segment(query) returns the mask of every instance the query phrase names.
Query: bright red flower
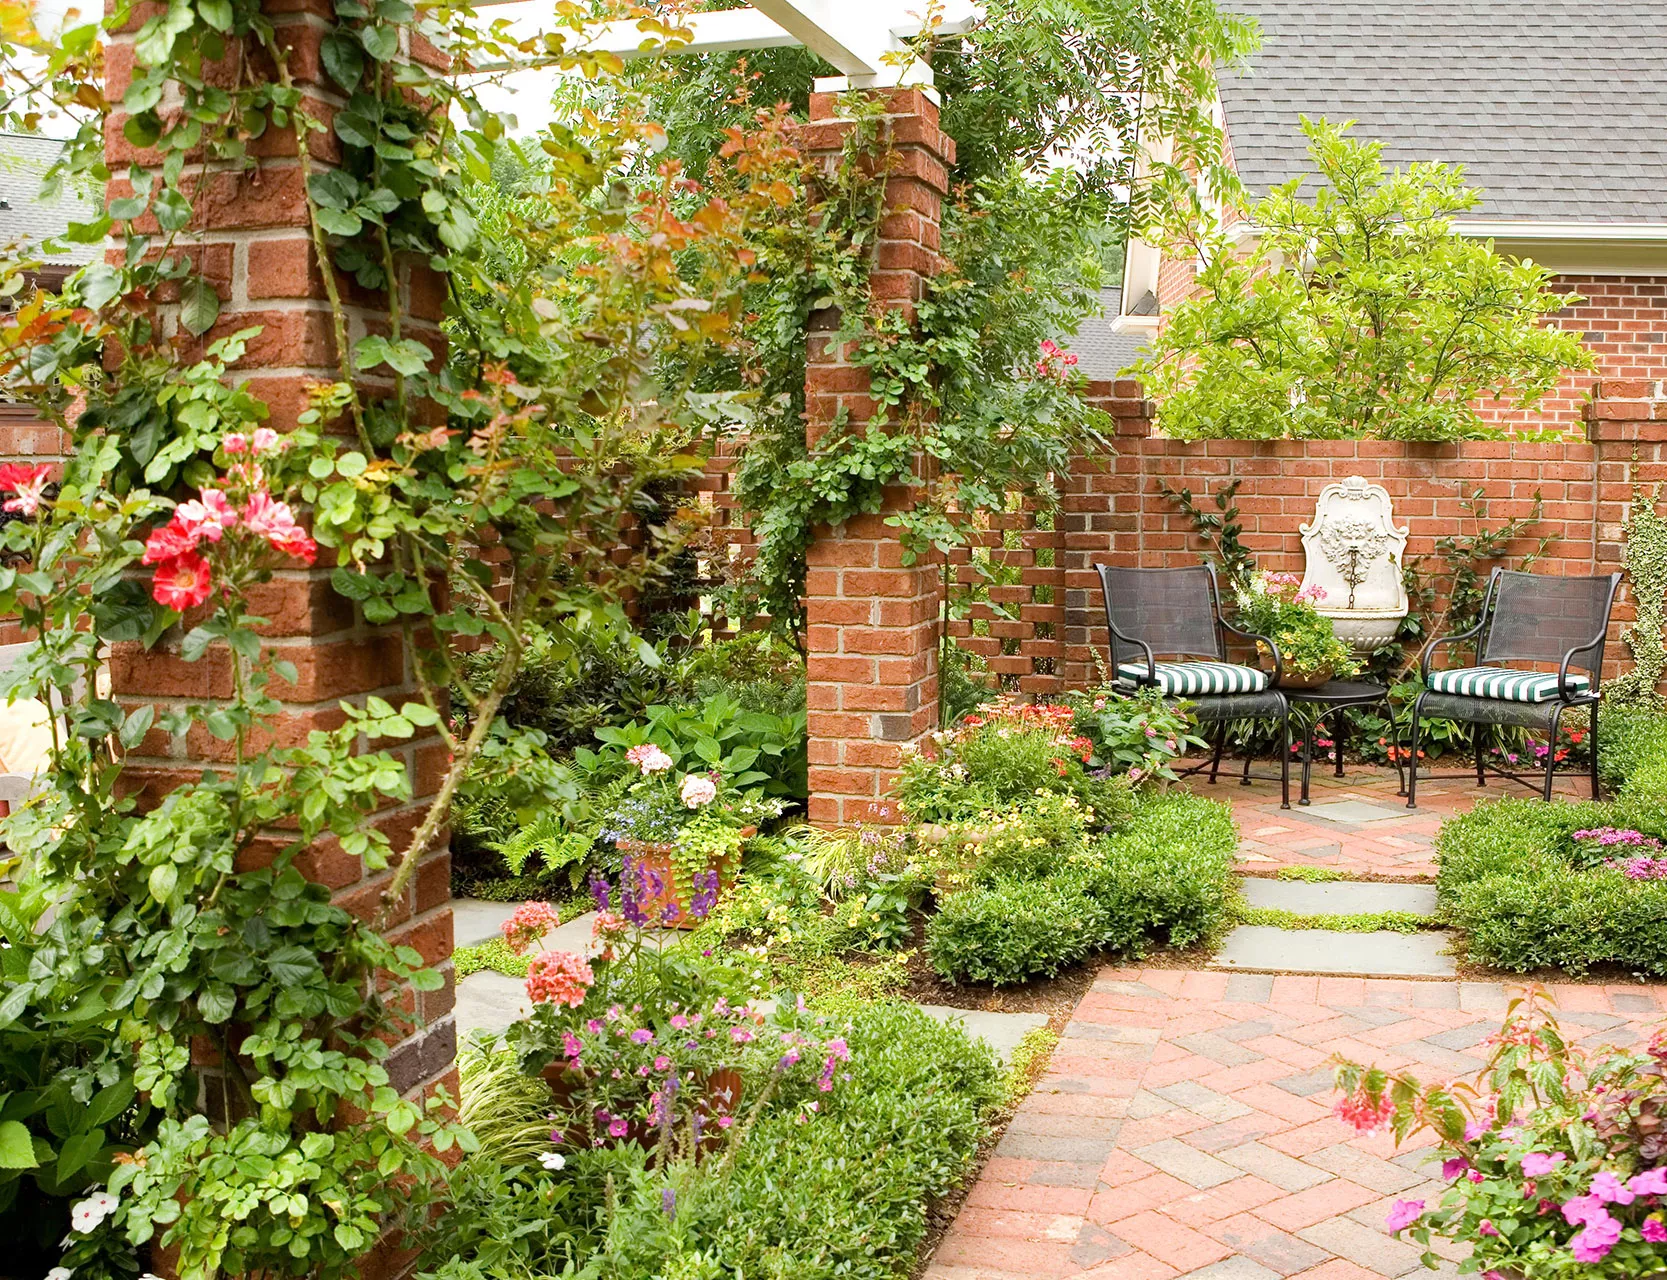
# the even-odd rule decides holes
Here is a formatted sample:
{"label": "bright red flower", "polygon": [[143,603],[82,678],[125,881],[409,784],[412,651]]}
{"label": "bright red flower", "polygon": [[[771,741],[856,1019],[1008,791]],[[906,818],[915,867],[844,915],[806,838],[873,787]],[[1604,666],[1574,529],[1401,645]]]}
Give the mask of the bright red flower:
{"label": "bright red flower", "polygon": [[3,504],[5,510],[32,516],[37,512],[41,503],[44,489],[50,482],[51,468],[46,465],[29,466],[21,464],[9,463],[0,466],[0,490],[11,492],[16,495]]}
{"label": "bright red flower", "polygon": [[242,517],[246,528],[265,538],[274,549],[302,560],[310,566],[316,558],[316,542],[296,524],[293,513],[286,503],[274,500],[267,492],[254,493],[245,507]]}
{"label": "bright red flower", "polygon": [[197,538],[189,534],[176,523],[171,522],[151,532],[141,563],[147,565],[157,564],[194,551],[197,544]]}
{"label": "bright red flower", "polygon": [[187,551],[160,564],[153,582],[152,597],[164,606],[179,612],[202,603],[209,596],[211,589],[211,571],[208,562],[194,551]]}

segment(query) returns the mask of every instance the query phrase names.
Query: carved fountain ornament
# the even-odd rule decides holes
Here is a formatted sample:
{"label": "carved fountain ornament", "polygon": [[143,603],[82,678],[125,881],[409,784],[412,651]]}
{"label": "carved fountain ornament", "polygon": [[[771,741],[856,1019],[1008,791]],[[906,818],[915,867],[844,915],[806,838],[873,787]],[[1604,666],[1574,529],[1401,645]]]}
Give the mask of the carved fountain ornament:
{"label": "carved fountain ornament", "polygon": [[1316,606],[1319,612],[1332,618],[1336,634],[1364,654],[1392,640],[1409,608],[1402,567],[1408,529],[1395,527],[1390,497],[1384,488],[1353,475],[1343,482],[1328,485],[1319,497],[1313,522],[1300,527],[1307,562],[1302,587],[1319,586],[1325,593]]}

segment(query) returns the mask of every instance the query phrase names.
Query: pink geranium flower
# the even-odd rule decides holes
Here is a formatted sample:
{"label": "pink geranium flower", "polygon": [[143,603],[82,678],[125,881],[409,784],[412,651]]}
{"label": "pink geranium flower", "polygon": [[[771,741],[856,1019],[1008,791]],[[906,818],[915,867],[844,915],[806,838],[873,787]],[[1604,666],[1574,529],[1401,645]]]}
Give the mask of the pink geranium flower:
{"label": "pink geranium flower", "polygon": [[594,972],[583,958],[571,952],[548,952],[534,956],[529,963],[525,986],[529,999],[536,1003],[552,1003],[576,1008],[583,1003],[587,990],[595,981]]}

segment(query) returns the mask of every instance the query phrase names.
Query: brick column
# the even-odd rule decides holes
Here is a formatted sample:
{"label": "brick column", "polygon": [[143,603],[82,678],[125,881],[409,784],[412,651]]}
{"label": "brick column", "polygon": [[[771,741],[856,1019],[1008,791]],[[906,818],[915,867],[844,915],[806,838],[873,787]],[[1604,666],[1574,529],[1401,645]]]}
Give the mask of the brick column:
{"label": "brick column", "polygon": [[[807,615],[810,819],[826,826],[890,818],[885,799],[906,745],[918,742],[937,727],[937,652],[942,566],[933,558],[904,567],[898,532],[884,521],[910,501],[905,486],[888,490],[882,512],[855,518],[841,528],[820,528],[807,556]],[[881,125],[881,151],[889,153],[884,217],[869,279],[876,306],[897,309],[912,318],[928,278],[938,270],[940,216],[955,145],[939,128],[937,107],[922,90],[881,90],[887,109]],[[829,339],[840,323],[836,313],[813,314],[808,341],[806,381],[807,438],[813,446],[843,412],[852,424],[864,424],[875,414],[865,371],[846,362],[846,352]],[[809,152],[826,168],[837,164],[850,121],[839,117],[837,94],[812,94],[806,137]]]}
{"label": "brick column", "polygon": [[[1667,483],[1667,384],[1655,380],[1605,380],[1597,384],[1583,409],[1587,433],[1596,454],[1597,486],[1593,521],[1594,565],[1591,572],[1605,573],[1625,568],[1625,529],[1639,491],[1649,498],[1657,485]],[[1623,580],[1605,653],[1605,678],[1613,678],[1631,665],[1631,653],[1620,639],[1620,632],[1637,618],[1631,580]]]}
{"label": "brick column", "polygon": [[[165,308],[158,321],[189,352],[244,327],[261,327],[234,370],[271,409],[271,426],[286,431],[306,404],[305,383],[338,381],[339,371],[323,277],[314,253],[294,132],[272,128],[248,145],[257,167],[213,166],[183,184],[194,200],[194,220],[181,243],[224,300],[212,331],[193,343]],[[273,728],[278,745],[302,744],[310,730],[335,728],[345,719],[337,704],[377,694],[395,705],[410,699],[414,687],[397,630],[371,626],[330,587],[327,551],[315,569],[285,568],[251,593],[252,612],[272,620],[263,630],[268,651],[296,666],[295,683],[274,682],[270,692],[285,704]],[[387,1063],[393,1085],[405,1094],[418,1091],[455,1074],[449,850],[443,846],[425,857],[403,902],[392,911],[391,938],[415,948],[447,977],[439,991],[406,994],[423,1024],[395,1048]],[[178,652],[184,629],[176,627],[148,652],[133,644],[114,645],[109,664],[112,695],[130,706],[148,702],[163,710],[231,696],[230,655],[218,646],[197,662],[187,664]],[[328,0],[267,0],[271,22],[293,51],[289,62],[308,113],[328,120],[337,94],[324,80],[318,50],[333,8]],[[198,727],[178,738],[155,728],[128,758],[137,775],[156,796],[229,759],[229,747]],[[336,902],[369,920],[392,871],[370,875],[331,838],[302,855],[297,867],[333,890]],[[377,822],[401,851],[444,772],[447,752],[437,736],[387,745],[406,760],[416,800],[382,814]],[[442,356],[443,283],[425,262],[408,261],[401,267],[405,335],[418,338]],[[132,75],[134,34],[153,8],[142,5],[125,27],[110,36],[106,56],[107,96],[119,103]],[[160,162],[156,153],[135,148],[122,136],[126,117],[118,109],[106,123],[106,155],[113,174]],[[349,315],[350,336],[386,328],[385,307],[337,273],[343,296],[361,303]],[[310,134],[312,163],[323,170],[341,159],[334,135]],[[205,76],[242,74],[244,61],[235,53]],[[248,50],[248,67],[256,76],[272,72],[261,52]],[[387,394],[392,385],[369,379],[363,388],[372,397]],[[130,194],[122,177],[110,183],[111,196]]]}

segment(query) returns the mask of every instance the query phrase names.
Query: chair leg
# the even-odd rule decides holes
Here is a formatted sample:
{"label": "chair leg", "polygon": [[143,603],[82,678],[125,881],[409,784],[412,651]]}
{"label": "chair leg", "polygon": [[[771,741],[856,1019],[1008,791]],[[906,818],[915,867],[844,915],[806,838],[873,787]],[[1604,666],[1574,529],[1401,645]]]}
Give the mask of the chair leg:
{"label": "chair leg", "polygon": [[1219,768],[1224,752],[1226,741],[1229,734],[1231,722],[1224,720],[1219,723],[1219,727],[1209,774],[1209,781],[1212,786],[1217,782]]}
{"label": "chair leg", "polygon": [[1303,727],[1301,733],[1302,761],[1299,805],[1306,806],[1310,804],[1310,785],[1312,758],[1318,730],[1318,720],[1313,723]]}
{"label": "chair leg", "polygon": [[1335,765],[1335,777],[1340,778],[1344,777],[1344,766],[1343,759],[1348,721],[1347,708],[1339,708],[1334,712],[1336,723],[1332,725],[1333,749]]}
{"label": "chair leg", "polygon": [[1478,723],[1473,726],[1473,733],[1475,749],[1475,766],[1477,785],[1480,789],[1486,786],[1484,766],[1484,754],[1486,731],[1490,726]]}
{"label": "chair leg", "polygon": [[1408,772],[1407,777],[1408,809],[1416,809],[1416,796],[1418,749],[1421,713],[1424,694],[1420,693],[1414,705],[1409,728],[1409,745],[1407,751]]}
{"label": "chair leg", "polygon": [[1291,737],[1289,701],[1281,695],[1282,709],[1281,721],[1283,728],[1283,749],[1281,756],[1282,809],[1289,809]]}
{"label": "chair leg", "polygon": [[1543,800],[1549,804],[1552,797],[1558,738],[1560,727],[1560,718],[1564,708],[1560,705],[1554,709],[1550,723],[1543,793]]}
{"label": "chair leg", "polygon": [[1242,767],[1241,786],[1248,787],[1251,785],[1251,759],[1247,745]]}
{"label": "chair leg", "polygon": [[1591,758],[1591,794],[1594,801],[1600,799],[1599,766],[1598,752],[1599,748],[1598,728],[1599,718],[1599,705],[1595,702],[1590,705],[1590,718],[1588,739]]}

